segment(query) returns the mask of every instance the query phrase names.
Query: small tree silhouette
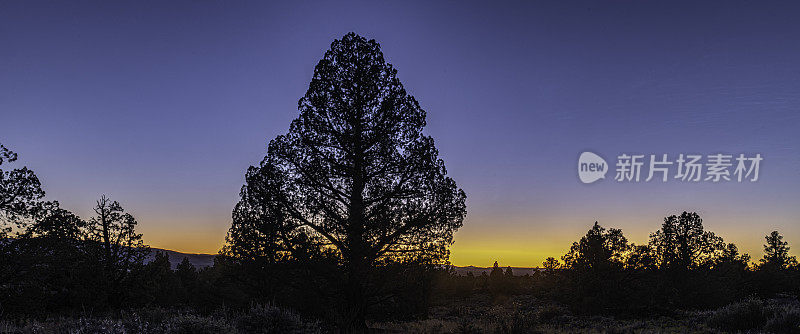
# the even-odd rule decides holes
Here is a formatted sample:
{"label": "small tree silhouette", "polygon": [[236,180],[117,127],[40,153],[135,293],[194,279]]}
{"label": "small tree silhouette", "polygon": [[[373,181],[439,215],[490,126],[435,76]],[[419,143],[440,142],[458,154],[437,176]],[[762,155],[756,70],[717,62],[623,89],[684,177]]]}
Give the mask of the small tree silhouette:
{"label": "small tree silhouette", "polygon": [[780,270],[789,268],[797,265],[796,257],[788,255],[790,248],[787,242],[783,240],[783,236],[777,231],[773,231],[769,235],[765,236],[766,243],[764,245],[764,255],[762,259],[760,259],[760,268],[768,270]]}
{"label": "small tree silhouette", "polygon": [[720,256],[716,260],[714,264],[714,268],[717,269],[731,271],[742,271],[746,269],[750,261],[750,255],[746,254],[740,254],[737,246],[733,243],[728,243],[722,251]]}
{"label": "small tree silhouette", "polygon": [[156,251],[153,255],[153,259],[142,267],[142,276],[135,279],[145,285],[137,288],[136,295],[144,295],[147,297],[146,301],[161,305],[168,306],[176,304],[181,296],[180,283],[177,277],[171,268],[171,263],[169,259],[169,255],[163,251]]}
{"label": "small tree silhouette", "polygon": [[549,274],[553,274],[556,270],[561,269],[562,265],[561,264],[558,260],[553,257],[547,257],[545,261],[542,263],[542,267],[545,271],[545,273]]}
{"label": "small tree silhouette", "polygon": [[495,261],[491,270],[489,276],[494,279],[502,279],[503,275],[503,269],[499,267],[499,265],[497,261]]}
{"label": "small tree silhouette", "polygon": [[508,279],[513,278],[514,275],[511,266],[509,266],[505,269],[504,274],[505,278]]}
{"label": "small tree silhouette", "polygon": [[119,300],[121,284],[135,265],[140,265],[149,251],[149,247],[142,242],[142,234],[136,233],[135,228],[137,223],[133,216],[125,212],[121,205],[103,195],[96,203],[94,210],[96,214],[88,223],[88,240],[95,249],[95,255],[101,265],[107,295],[111,304],[116,304]]}
{"label": "small tree silhouette", "polygon": [[596,270],[617,268],[618,269],[622,267],[624,254],[629,248],[627,241],[620,229],[611,229],[607,230],[595,222],[592,228],[578,241],[573,243],[569,252],[562,257],[567,268],[578,270]]}
{"label": "small tree silhouette", "polygon": [[189,261],[188,257],[184,257],[180,263],[176,267],[176,273],[183,283],[194,282],[197,278],[197,271],[194,265]]}

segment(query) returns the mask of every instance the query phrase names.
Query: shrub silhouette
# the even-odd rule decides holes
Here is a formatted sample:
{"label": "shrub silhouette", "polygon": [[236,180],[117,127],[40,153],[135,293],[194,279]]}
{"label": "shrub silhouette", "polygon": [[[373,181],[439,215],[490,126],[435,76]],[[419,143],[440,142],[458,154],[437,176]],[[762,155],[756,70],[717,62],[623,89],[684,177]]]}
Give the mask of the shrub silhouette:
{"label": "shrub silhouette", "polygon": [[715,311],[708,321],[711,326],[728,331],[743,331],[762,328],[766,322],[768,315],[765,310],[765,305],[761,299],[750,298],[743,301],[729,305]]}

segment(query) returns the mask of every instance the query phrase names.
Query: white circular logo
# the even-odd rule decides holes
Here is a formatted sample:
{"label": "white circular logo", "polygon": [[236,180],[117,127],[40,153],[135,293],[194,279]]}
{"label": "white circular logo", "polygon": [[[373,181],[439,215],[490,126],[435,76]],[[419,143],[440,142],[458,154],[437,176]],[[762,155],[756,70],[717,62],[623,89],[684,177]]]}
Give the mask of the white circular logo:
{"label": "white circular logo", "polygon": [[582,152],[578,161],[578,176],[582,183],[592,183],[600,179],[604,179],[608,169],[608,165],[603,158],[591,152]]}

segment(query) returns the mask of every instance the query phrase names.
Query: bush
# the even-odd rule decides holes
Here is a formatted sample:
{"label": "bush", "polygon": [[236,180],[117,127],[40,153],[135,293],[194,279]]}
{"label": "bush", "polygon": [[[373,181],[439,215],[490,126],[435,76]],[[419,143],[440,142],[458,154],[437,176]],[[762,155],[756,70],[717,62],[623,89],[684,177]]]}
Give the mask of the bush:
{"label": "bush", "polygon": [[6,322],[0,326],[1,333],[41,333],[45,334],[54,333],[88,334],[91,333],[101,333],[122,334],[128,332],[120,321],[109,319],[96,319],[88,318],[72,319],[63,318],[46,322],[26,321],[24,324],[16,325]]}
{"label": "bush", "polygon": [[243,333],[321,333],[318,323],[305,320],[295,313],[272,306],[265,306],[257,305],[251,308],[249,312],[237,318],[235,322],[238,330]]}
{"label": "bush", "polygon": [[[457,330],[456,328],[456,333],[461,334],[476,334],[480,333],[480,331],[476,326],[465,319],[461,319],[463,320],[458,324]],[[441,328],[437,328],[438,331]],[[432,331],[430,332],[434,332],[436,331]]]}
{"label": "bush", "polygon": [[708,320],[709,325],[726,331],[736,332],[762,328],[766,322],[768,314],[765,310],[764,302],[755,298],[749,298],[740,302],[731,304],[714,311],[711,315]]}
{"label": "bush", "polygon": [[536,320],[541,323],[550,322],[559,317],[565,315],[569,315],[568,311],[562,307],[555,305],[549,304],[551,305],[546,305],[539,308],[536,313]]}
{"label": "bush", "polygon": [[766,332],[781,334],[800,334],[800,308],[794,305],[786,305],[775,310],[773,317],[767,321],[764,328]]}
{"label": "bush", "polygon": [[171,319],[167,325],[167,329],[166,332],[172,334],[206,334],[229,333],[233,331],[222,319],[207,317],[201,317],[196,315],[189,314],[185,315],[179,315]]}

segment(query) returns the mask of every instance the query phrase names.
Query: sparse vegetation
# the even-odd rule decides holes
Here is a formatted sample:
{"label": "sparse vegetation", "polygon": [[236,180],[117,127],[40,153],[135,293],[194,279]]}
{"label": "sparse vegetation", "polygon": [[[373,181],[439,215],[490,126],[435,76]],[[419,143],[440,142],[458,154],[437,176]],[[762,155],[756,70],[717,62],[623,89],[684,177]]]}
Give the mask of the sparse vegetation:
{"label": "sparse vegetation", "polygon": [[0,322],[0,333],[33,333],[52,334],[69,333],[73,334],[94,333],[115,333],[196,334],[247,333],[322,333],[323,331],[318,322],[305,319],[294,312],[268,305],[255,305],[242,312],[217,312],[205,315],[185,311],[158,309],[144,309],[132,312],[121,312],[117,314],[101,317],[93,316],[50,318],[39,321],[28,320],[15,322],[9,321]]}

